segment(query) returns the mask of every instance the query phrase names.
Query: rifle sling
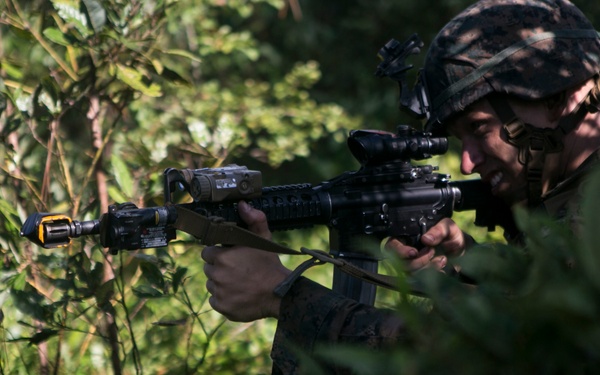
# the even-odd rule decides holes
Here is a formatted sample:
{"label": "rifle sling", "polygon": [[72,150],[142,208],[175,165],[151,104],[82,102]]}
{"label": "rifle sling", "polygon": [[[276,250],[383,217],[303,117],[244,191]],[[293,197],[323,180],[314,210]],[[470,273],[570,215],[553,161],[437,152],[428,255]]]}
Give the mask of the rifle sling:
{"label": "rifle sling", "polygon": [[[228,245],[243,245],[275,253],[294,255],[306,254],[312,257],[296,268],[288,278],[276,288],[275,293],[281,297],[287,292],[294,282],[304,271],[313,266],[328,263],[332,264],[343,272],[367,282],[393,290],[399,290],[398,281],[396,277],[370,272],[356,266],[340,258],[335,258],[330,254],[321,250],[312,250],[304,248],[300,251],[294,250],[262,237],[231,222],[227,222],[219,217],[207,217],[184,207],[175,204],[177,212],[177,218],[174,224],[175,228],[192,235],[200,240],[203,244],[208,246],[217,244]],[[420,294],[420,289],[413,285],[411,288],[413,293]]]}
{"label": "rifle sling", "polygon": [[176,205],[177,213],[177,218],[174,224],[175,228],[190,234],[199,239],[206,246],[221,244],[226,246],[235,245],[243,245],[281,254],[302,254],[297,251],[278,244],[263,237],[259,236],[248,230],[238,226],[233,222],[227,222],[219,217],[207,217],[184,207]]}

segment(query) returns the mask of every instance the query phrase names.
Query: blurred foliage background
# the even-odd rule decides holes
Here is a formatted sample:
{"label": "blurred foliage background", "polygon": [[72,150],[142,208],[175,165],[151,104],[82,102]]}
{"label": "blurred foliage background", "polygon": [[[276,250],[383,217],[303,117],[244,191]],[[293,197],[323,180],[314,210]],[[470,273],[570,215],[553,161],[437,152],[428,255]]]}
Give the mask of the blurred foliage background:
{"label": "blurred foliage background", "polygon": [[[1,329],[0,369],[2,374],[114,374],[270,373],[269,353],[276,322],[267,320],[247,324],[229,323],[209,308],[198,246],[185,238],[164,249],[108,255],[93,238],[79,239],[63,250],[45,250],[21,239],[18,232],[27,216],[35,212],[61,212],[81,221],[98,218],[111,203],[130,201],[142,207],[162,204],[162,172],[166,167],[187,168],[212,167],[235,163],[262,171],[265,186],[302,182],[317,183],[359,166],[346,149],[345,140],[349,130],[363,128],[394,131],[398,124],[420,125],[399,111],[397,84],[374,77],[378,51],[391,37],[402,41],[416,31],[427,44],[450,18],[473,0],[417,1],[356,0],[342,1],[288,0],[5,0],[0,3],[0,248],[3,258],[0,293]],[[323,228],[275,234],[277,239],[297,247],[328,248],[327,231]],[[458,159],[452,152],[429,161],[459,180]],[[481,240],[501,240],[501,235],[470,227],[473,218],[467,212],[457,218]],[[597,25],[600,20],[599,3],[575,1]],[[320,269],[307,274],[327,285],[331,279],[331,269]],[[380,293],[379,305],[395,306],[400,298],[394,294]],[[420,67],[424,54],[413,58],[414,66]],[[291,268],[300,261],[283,257]]]}

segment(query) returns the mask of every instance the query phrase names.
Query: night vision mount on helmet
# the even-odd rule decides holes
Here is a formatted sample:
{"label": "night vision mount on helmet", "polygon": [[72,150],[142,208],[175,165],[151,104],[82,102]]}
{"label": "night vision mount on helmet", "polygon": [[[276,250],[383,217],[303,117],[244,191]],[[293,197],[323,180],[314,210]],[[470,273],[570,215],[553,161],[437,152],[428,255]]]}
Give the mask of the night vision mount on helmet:
{"label": "night vision mount on helmet", "polygon": [[420,53],[421,49],[424,44],[417,34],[413,34],[407,41],[401,43],[394,39],[387,42],[379,51],[378,56],[383,60],[378,66],[375,75],[379,77],[388,77],[398,82],[400,94],[400,108],[418,119],[429,118],[429,101],[422,75],[421,74],[412,90],[406,82],[406,73],[414,66],[406,64],[405,60],[411,55]]}

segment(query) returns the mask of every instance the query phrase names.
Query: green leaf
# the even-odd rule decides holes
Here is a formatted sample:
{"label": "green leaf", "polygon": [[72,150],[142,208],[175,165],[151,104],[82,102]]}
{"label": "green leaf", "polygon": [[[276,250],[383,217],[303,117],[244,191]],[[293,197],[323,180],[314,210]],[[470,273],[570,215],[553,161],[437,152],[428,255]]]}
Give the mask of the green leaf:
{"label": "green leaf", "polygon": [[[5,290],[1,292],[0,293],[0,308],[2,308],[7,299],[10,297],[10,292],[9,290]],[[1,321],[0,323],[1,325]]]}
{"label": "green leaf", "polygon": [[86,15],[79,10],[79,1],[67,0],[52,0],[52,3],[58,14],[66,23],[74,25],[80,33],[86,36],[91,33],[88,27],[88,20],[86,19]]}
{"label": "green leaf", "polygon": [[182,326],[186,324],[188,320],[187,316],[186,318],[171,320],[163,320],[157,321],[152,323],[153,325],[167,327],[178,326]]}
{"label": "green leaf", "polygon": [[95,33],[98,33],[102,30],[106,23],[107,18],[106,11],[103,7],[98,1],[94,0],[83,0],[84,12],[89,23],[92,27]]}
{"label": "green leaf", "polygon": [[158,264],[160,262],[159,258],[153,255],[142,253],[136,253],[138,254],[134,254],[133,257],[141,261],[141,262],[145,262]]}
{"label": "green leaf", "polygon": [[19,80],[23,78],[24,76],[24,71],[22,67],[18,67],[10,63],[4,59],[0,59],[0,66],[5,73],[9,76],[14,79]]}
{"label": "green leaf", "polygon": [[162,292],[148,285],[140,285],[142,286],[137,286],[132,288],[133,293],[139,298],[159,298],[164,297],[164,296]]}
{"label": "green leaf", "polygon": [[39,332],[33,335],[29,340],[30,344],[36,345],[46,341],[51,338],[57,335],[60,332],[57,330],[44,328]]}
{"label": "green leaf", "polygon": [[108,192],[110,197],[112,201],[117,202],[125,202],[130,200],[129,198],[125,196],[120,188],[112,185],[108,187]]}
{"label": "green leaf", "polygon": [[43,35],[48,39],[53,42],[59,44],[59,45],[68,46],[70,45],[70,43],[63,33],[59,29],[55,28],[48,28],[43,31]]}
{"label": "green leaf", "polygon": [[27,274],[27,272],[21,272],[13,276],[7,281],[7,285],[8,285],[14,290],[23,291],[25,288],[27,284],[26,278]]}
{"label": "green leaf", "polygon": [[172,280],[173,288],[174,293],[177,293],[179,286],[183,284],[184,277],[188,270],[186,267],[177,267],[177,269],[173,276]]}
{"label": "green leaf", "polygon": [[68,260],[63,257],[55,253],[52,253],[48,255],[44,254],[40,254],[37,256],[36,263],[50,269],[60,269],[65,268],[65,264]]}
{"label": "green leaf", "polygon": [[40,80],[40,84],[36,88],[33,101],[34,109],[33,107],[34,114],[38,113],[42,113],[46,110],[53,114],[58,114],[62,109],[61,93],[57,83],[49,77],[47,76]]}
{"label": "green leaf", "polygon": [[[0,116],[3,114],[7,107],[7,98],[4,96],[0,96]],[[3,83],[1,79],[0,80],[0,92],[2,91],[3,87]],[[8,126],[7,125],[6,130],[14,130],[12,127]],[[10,123],[8,120],[7,123]]]}
{"label": "green leaf", "polygon": [[176,49],[167,49],[169,50],[164,50],[163,53],[173,55],[185,57],[193,61],[198,62],[202,62],[201,58],[188,51],[184,50]]}
{"label": "green leaf", "polygon": [[91,272],[91,268],[92,264],[89,259],[85,252],[79,252],[69,257],[67,261],[67,267],[75,270],[76,274],[82,281],[87,282],[87,278]]}
{"label": "green leaf", "polygon": [[160,74],[161,77],[171,82],[188,85],[192,84],[185,78],[175,71],[165,66],[164,65],[162,71]]}
{"label": "green leaf", "polygon": [[142,262],[140,265],[142,272],[143,277],[151,284],[158,287],[162,289],[165,283],[164,277],[160,269],[156,263],[146,262]]}
{"label": "green leaf", "polygon": [[600,226],[600,199],[598,193],[600,190],[600,169],[597,168],[590,176],[585,186],[583,198],[581,205],[584,225],[581,236],[583,244],[581,249],[577,253],[579,254],[582,267],[586,272],[589,279],[599,291],[600,289],[600,274],[597,272],[600,267],[600,253],[598,250],[598,233]]}
{"label": "green leaf", "polygon": [[39,321],[46,321],[47,318],[51,316],[52,312],[49,306],[45,305],[42,296],[34,290],[30,290],[26,291],[13,289],[11,291],[11,297],[16,308],[23,313]]}
{"label": "green leaf", "polygon": [[133,179],[129,168],[120,155],[113,153],[111,157],[111,165],[117,182],[124,195],[130,199],[133,195]]}
{"label": "green leaf", "polygon": [[101,283],[104,276],[104,266],[102,262],[96,262],[92,268],[91,272],[87,273],[78,273],[78,274],[82,281],[86,282],[90,288],[92,288],[95,290],[99,288]]}
{"label": "green leaf", "polygon": [[151,83],[148,87],[143,81],[143,75],[137,70],[117,63],[116,67],[117,69],[116,74],[117,78],[135,90],[139,91],[145,95],[152,97],[158,97],[162,96],[162,92],[160,86],[155,83]]}
{"label": "green leaf", "polygon": [[151,62],[157,74],[162,75],[162,74],[164,67],[162,63],[159,59],[149,59]]}
{"label": "green leaf", "polygon": [[73,280],[68,279],[58,278],[53,280],[52,280],[51,284],[58,288],[59,289],[64,291],[68,291],[76,288],[75,287]]}
{"label": "green leaf", "polygon": [[60,332],[57,330],[45,328],[35,334],[31,337],[21,337],[9,340],[7,342],[29,341],[30,344],[35,345],[42,343],[46,341],[52,337],[56,336]]}
{"label": "green leaf", "polygon": [[95,291],[95,296],[97,301],[99,305],[103,305],[109,301],[113,296],[115,287],[114,283],[114,279],[112,279],[107,281],[98,287]]}
{"label": "green leaf", "polygon": [[461,272],[479,281],[486,281],[486,283],[500,283],[500,285],[515,285],[520,283],[525,276],[527,264],[525,254],[522,249],[502,244],[486,244],[482,245],[478,245],[469,250],[463,257],[456,259],[456,263],[461,267]]}
{"label": "green leaf", "polygon": [[20,228],[21,224],[17,222],[16,218],[18,214],[13,205],[5,200],[4,199],[0,199],[0,212],[2,212],[2,216],[15,228]]}

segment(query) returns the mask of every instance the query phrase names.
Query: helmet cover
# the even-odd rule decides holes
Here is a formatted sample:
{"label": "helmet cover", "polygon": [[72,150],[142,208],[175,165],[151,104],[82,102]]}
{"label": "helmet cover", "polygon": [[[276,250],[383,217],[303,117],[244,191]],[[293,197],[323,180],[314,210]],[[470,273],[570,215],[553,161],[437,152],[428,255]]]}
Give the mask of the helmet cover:
{"label": "helmet cover", "polygon": [[430,102],[430,113],[426,128],[430,131],[443,130],[442,123],[476,101],[493,92],[509,94],[525,100],[541,99],[561,92],[585,81],[600,71],[600,38],[591,23],[577,7],[566,0],[481,0],[466,9],[448,23],[438,34],[429,48],[421,78],[425,84]]}

